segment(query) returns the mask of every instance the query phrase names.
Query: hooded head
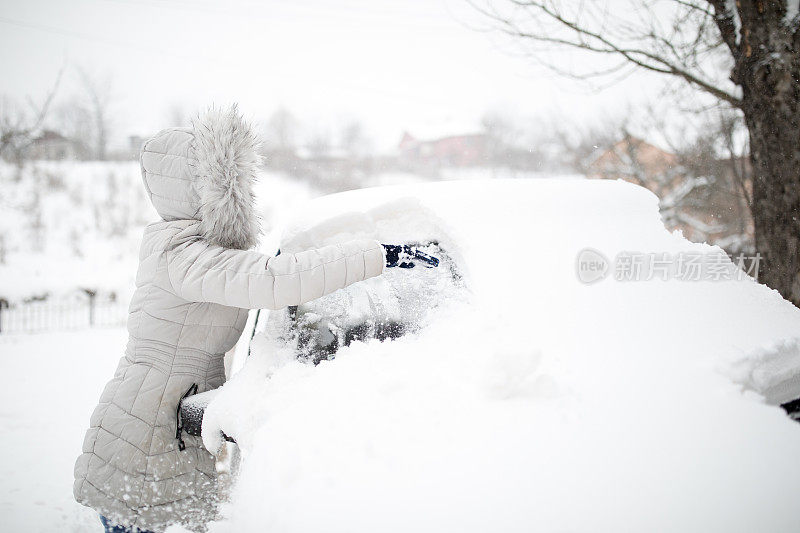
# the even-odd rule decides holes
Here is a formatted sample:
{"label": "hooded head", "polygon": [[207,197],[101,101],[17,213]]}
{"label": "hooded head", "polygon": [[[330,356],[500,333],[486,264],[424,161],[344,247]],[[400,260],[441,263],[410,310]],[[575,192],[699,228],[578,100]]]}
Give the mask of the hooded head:
{"label": "hooded head", "polygon": [[234,105],[227,109],[212,108],[194,120],[191,128],[172,128],[163,130],[145,143],[142,150],[141,163],[144,184],[153,205],[165,221],[188,219],[199,220],[201,235],[213,244],[229,248],[248,249],[256,244],[260,230],[254,204],[253,185],[261,161],[258,153],[259,141],[249,124],[245,122]]}

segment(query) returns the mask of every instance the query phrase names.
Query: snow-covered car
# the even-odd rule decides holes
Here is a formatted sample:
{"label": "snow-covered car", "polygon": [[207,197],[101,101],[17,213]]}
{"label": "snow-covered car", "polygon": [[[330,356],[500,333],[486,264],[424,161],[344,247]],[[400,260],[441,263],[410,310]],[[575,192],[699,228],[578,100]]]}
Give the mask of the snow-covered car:
{"label": "snow-covered car", "polygon": [[[748,276],[719,248],[693,243],[663,228],[655,195],[625,182],[544,179],[445,182],[352,191],[313,200],[282,233],[280,252],[295,252],[352,238],[371,237],[386,243],[413,243],[442,261],[437,268],[389,269],[386,274],[297,308],[251,316],[254,335],[240,346],[229,383],[193,406],[205,411],[202,434],[208,449],[220,449],[224,436],[235,439],[244,460],[224,518],[211,525],[211,531],[622,531],[788,531],[800,528],[800,428],[778,406],[800,396],[800,310]],[[686,277],[687,258],[699,258],[699,278]]]}

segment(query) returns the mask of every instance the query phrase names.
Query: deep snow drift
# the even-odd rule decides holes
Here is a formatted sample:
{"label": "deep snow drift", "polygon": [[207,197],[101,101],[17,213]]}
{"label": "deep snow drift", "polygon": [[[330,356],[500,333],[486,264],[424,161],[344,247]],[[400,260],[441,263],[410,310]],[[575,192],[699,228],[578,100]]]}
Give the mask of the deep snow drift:
{"label": "deep snow drift", "polygon": [[613,259],[619,252],[701,252],[727,261],[718,249],[692,243],[662,228],[654,195],[624,182],[538,180],[442,183],[351,192],[315,200],[296,216],[303,222],[288,231],[280,247],[287,251],[368,235],[387,242],[436,240],[449,250],[464,272],[464,289],[446,295],[435,313],[428,313],[420,329],[393,341],[355,342],[316,367],[295,361],[291,345],[261,333],[244,368],[226,385],[209,408],[204,438],[212,446],[219,426],[237,438],[243,454],[242,472],[223,520],[211,525],[211,531],[698,531],[797,531],[800,526],[800,426],[754,391],[776,385],[764,368],[780,367],[782,379],[797,375],[800,312],[772,290],[749,281],[616,281],[613,277],[587,286],[576,277],[576,256],[588,246]]}

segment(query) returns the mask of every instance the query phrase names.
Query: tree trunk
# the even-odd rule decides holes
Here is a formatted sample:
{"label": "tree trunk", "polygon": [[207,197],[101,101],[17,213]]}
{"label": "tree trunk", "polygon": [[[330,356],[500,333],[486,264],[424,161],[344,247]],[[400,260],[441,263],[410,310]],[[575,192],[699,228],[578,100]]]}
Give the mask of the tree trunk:
{"label": "tree trunk", "polygon": [[776,290],[795,305],[800,306],[800,32],[790,30],[783,18],[782,2],[758,0],[753,2],[738,1],[742,20],[742,45],[733,78],[742,88],[742,107],[749,132],[751,156],[753,168],[753,197],[752,212],[755,230],[755,246],[761,257],[759,280]]}

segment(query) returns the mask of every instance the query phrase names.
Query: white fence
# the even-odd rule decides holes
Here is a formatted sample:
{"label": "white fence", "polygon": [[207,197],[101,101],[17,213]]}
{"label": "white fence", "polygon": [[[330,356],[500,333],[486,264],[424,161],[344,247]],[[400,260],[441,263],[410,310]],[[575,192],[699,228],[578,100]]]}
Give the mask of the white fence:
{"label": "white fence", "polygon": [[46,301],[36,301],[24,303],[8,304],[0,300],[0,334],[16,332],[35,332],[80,329],[98,326],[120,326],[125,324],[128,312],[127,305],[116,300],[99,300],[94,298],[81,301],[56,302]]}

